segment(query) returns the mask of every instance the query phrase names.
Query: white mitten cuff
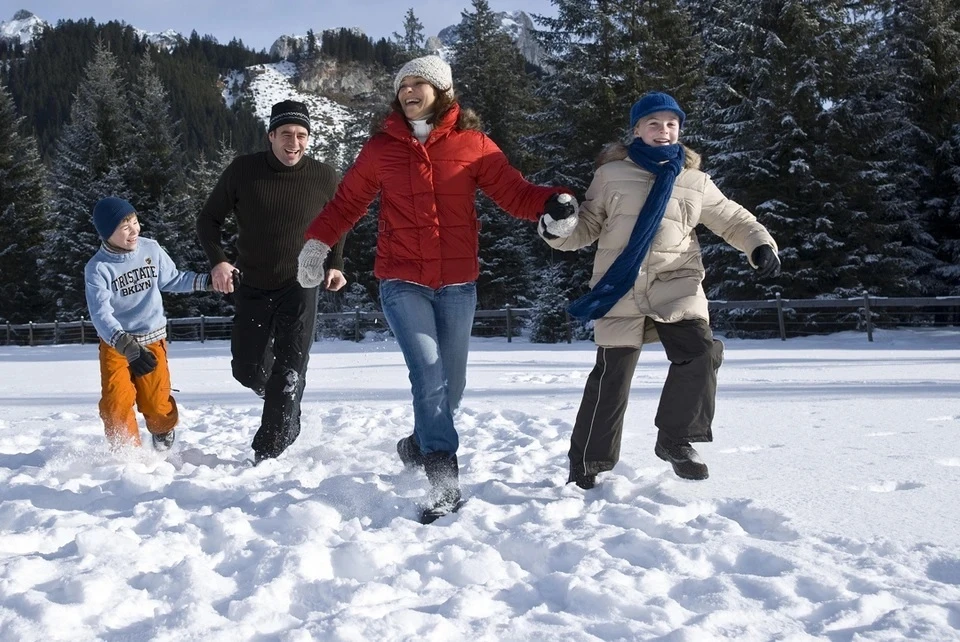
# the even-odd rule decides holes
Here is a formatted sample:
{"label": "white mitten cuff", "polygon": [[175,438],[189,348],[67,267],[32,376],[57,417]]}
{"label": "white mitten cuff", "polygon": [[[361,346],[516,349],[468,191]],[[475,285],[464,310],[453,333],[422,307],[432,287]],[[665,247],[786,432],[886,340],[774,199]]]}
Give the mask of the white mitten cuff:
{"label": "white mitten cuff", "polygon": [[539,224],[541,237],[544,229],[556,238],[565,238],[570,236],[575,229],[578,223],[578,215],[574,214],[558,221],[553,219],[549,214],[544,214],[541,218]]}

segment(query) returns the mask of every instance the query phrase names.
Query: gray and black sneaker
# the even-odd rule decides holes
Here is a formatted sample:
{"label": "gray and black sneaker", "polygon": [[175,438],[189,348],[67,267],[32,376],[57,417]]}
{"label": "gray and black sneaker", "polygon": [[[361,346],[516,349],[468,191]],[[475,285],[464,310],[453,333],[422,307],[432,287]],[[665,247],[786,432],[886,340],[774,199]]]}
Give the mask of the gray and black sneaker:
{"label": "gray and black sneaker", "polygon": [[171,429],[169,432],[162,434],[152,434],[152,443],[156,451],[167,451],[171,449],[175,440],[175,430]]}
{"label": "gray and black sneaker", "polygon": [[703,480],[708,478],[708,469],[697,451],[687,442],[662,442],[658,439],[655,448],[655,454],[661,459],[670,463],[676,475],[681,478],[691,480]]}

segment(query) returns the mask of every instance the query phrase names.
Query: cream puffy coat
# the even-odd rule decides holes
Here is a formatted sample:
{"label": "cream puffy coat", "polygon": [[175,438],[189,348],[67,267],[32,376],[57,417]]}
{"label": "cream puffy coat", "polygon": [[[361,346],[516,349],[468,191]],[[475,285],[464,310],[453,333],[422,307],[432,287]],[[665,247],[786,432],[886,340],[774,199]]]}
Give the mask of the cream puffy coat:
{"label": "cream puffy coat", "polygon": [[[621,298],[605,316],[595,322],[595,342],[604,347],[626,346],[635,347],[658,339],[654,328],[646,319],[669,323],[687,319],[709,319],[707,300],[702,285],[704,268],[695,226],[702,224],[749,257],[756,247],[767,244],[777,249],[774,239],[749,211],[723,195],[706,173],[700,171],[700,156],[687,148],[685,167],[678,176],[663,219],[631,290]],[[598,167],[579,210],[579,222],[569,238],[545,239],[555,249],[575,250],[598,242],[590,286],[595,285],[625,248],[640,211],[654,183],[655,176],[628,159],[625,145],[615,143],[605,149],[598,160]]]}

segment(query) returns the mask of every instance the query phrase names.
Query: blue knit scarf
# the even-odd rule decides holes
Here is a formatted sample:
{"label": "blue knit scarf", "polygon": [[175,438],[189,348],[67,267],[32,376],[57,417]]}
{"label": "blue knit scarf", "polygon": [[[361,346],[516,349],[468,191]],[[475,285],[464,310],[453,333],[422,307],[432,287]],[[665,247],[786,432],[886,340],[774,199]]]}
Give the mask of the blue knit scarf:
{"label": "blue knit scarf", "polygon": [[667,204],[671,196],[675,179],[684,166],[685,154],[682,145],[648,146],[637,136],[627,149],[631,160],[656,176],[655,182],[640,211],[626,247],[590,292],[574,301],[568,308],[569,314],[583,320],[596,319],[605,315],[630,289],[635,282],[641,265],[647,254],[664,215]]}

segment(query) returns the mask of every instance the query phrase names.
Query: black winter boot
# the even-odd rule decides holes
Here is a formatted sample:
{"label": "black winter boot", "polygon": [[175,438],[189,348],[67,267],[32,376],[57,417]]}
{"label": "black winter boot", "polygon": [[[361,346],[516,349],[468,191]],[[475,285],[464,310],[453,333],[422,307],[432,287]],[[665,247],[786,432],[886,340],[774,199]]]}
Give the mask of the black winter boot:
{"label": "black winter boot", "polygon": [[697,451],[687,441],[677,442],[668,442],[658,439],[655,448],[655,453],[659,458],[672,464],[673,470],[678,477],[690,480],[703,480],[708,478],[708,469]]}
{"label": "black winter boot", "polygon": [[428,524],[445,515],[457,511],[462,504],[462,499],[459,481],[459,468],[456,455],[445,452],[434,452],[422,456],[423,463],[426,474],[431,486],[430,497],[430,505],[424,509],[421,515],[421,523]]}
{"label": "black winter boot", "polygon": [[582,489],[587,490],[594,488],[596,485],[596,475],[594,474],[590,475],[586,474],[584,466],[581,464],[574,464],[571,462],[569,475],[567,483],[574,483]]}
{"label": "black winter boot", "polygon": [[397,442],[397,452],[400,459],[406,468],[416,468],[424,466],[424,457],[413,434],[402,439]]}

